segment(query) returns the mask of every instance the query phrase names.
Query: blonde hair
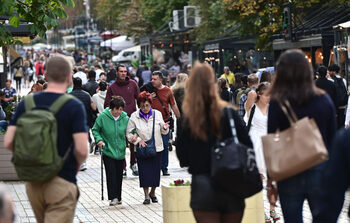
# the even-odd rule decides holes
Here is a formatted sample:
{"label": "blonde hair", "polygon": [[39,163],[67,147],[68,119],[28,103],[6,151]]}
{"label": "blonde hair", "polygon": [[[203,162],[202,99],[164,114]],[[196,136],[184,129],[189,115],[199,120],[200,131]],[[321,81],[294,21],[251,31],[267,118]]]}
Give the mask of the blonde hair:
{"label": "blonde hair", "polygon": [[207,140],[209,135],[213,135],[220,136],[220,127],[221,111],[223,107],[227,105],[220,97],[217,90],[217,85],[215,79],[215,75],[212,67],[208,64],[196,62],[191,72],[191,74],[187,82],[185,91],[186,91],[182,108],[185,120],[188,124],[191,132],[194,137],[203,141]]}
{"label": "blonde hair", "polygon": [[180,73],[176,78],[176,82],[174,84],[171,88],[173,91],[176,89],[183,87],[185,87],[186,83],[188,79],[188,75],[185,73]]}

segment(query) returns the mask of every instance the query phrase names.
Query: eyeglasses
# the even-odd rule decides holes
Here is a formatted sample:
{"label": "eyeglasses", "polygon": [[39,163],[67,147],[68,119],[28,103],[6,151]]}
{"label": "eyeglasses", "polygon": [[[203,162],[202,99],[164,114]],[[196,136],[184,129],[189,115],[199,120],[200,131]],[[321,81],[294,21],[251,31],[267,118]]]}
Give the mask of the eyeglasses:
{"label": "eyeglasses", "polygon": [[141,108],[148,108],[152,106],[149,104],[144,104],[139,107]]}

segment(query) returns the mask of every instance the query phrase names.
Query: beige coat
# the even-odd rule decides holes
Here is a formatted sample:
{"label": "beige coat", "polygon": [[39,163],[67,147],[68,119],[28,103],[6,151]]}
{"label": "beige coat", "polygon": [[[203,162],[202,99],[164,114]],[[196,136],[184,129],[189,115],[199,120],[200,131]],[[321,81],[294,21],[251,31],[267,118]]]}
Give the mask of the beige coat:
{"label": "beige coat", "polygon": [[[137,140],[133,144],[137,145],[142,139],[145,141],[150,140],[152,136],[153,118],[153,114],[149,119],[147,123],[145,119],[144,119],[139,116],[139,109],[133,113],[132,114],[129,120],[127,128],[127,137],[129,141],[130,141],[133,136],[132,130],[133,132],[134,128],[137,132],[138,136]],[[155,139],[156,151],[159,152],[163,151],[164,148],[161,134],[167,134],[169,131],[169,129],[165,130],[164,129],[163,127],[165,123],[162,117],[162,113],[157,110],[153,109],[152,110],[155,115],[155,126],[154,135]]]}

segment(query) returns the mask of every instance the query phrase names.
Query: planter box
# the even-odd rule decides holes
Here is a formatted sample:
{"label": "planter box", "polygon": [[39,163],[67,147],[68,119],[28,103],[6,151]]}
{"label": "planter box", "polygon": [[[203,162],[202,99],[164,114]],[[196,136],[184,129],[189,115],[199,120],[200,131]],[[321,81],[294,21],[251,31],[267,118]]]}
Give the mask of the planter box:
{"label": "planter box", "polygon": [[246,207],[245,208],[242,223],[264,223],[265,221],[264,211],[263,192],[261,191],[260,193],[256,194],[253,196],[246,199],[245,200]]}
{"label": "planter box", "polygon": [[163,223],[177,223],[181,222],[190,223],[194,223],[196,222],[190,207],[190,196],[191,186],[162,186],[162,193],[163,215]]}
{"label": "planter box", "polygon": [[11,161],[12,156],[12,152],[8,150],[4,147],[4,135],[0,135],[0,180],[4,181],[11,180],[19,180],[14,167]]}

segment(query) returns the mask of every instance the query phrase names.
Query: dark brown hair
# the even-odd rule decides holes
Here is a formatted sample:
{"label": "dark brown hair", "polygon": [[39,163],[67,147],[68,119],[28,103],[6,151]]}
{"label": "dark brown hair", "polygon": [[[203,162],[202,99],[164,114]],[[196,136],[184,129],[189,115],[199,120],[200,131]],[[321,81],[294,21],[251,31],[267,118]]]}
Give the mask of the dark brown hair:
{"label": "dark brown hair", "polygon": [[110,100],[110,105],[109,107],[112,111],[114,108],[119,109],[120,107],[124,108],[125,106],[125,102],[123,98],[124,97],[118,96],[113,96],[111,102]]}
{"label": "dark brown hair", "polygon": [[184,101],[182,107],[185,120],[188,124],[191,132],[194,137],[203,141],[207,141],[208,135],[220,136],[220,126],[221,112],[222,108],[228,104],[221,99],[218,93],[213,68],[208,64],[196,62],[192,70],[186,86]]}
{"label": "dark brown hair", "polygon": [[294,50],[288,50],[282,54],[277,62],[276,67],[276,77],[270,91],[271,100],[283,103],[287,100],[294,104],[298,106],[302,106],[307,104],[310,100],[316,96],[323,94],[323,91],[317,88],[314,83],[312,69],[310,64],[305,58],[304,53],[300,50],[292,49]]}

